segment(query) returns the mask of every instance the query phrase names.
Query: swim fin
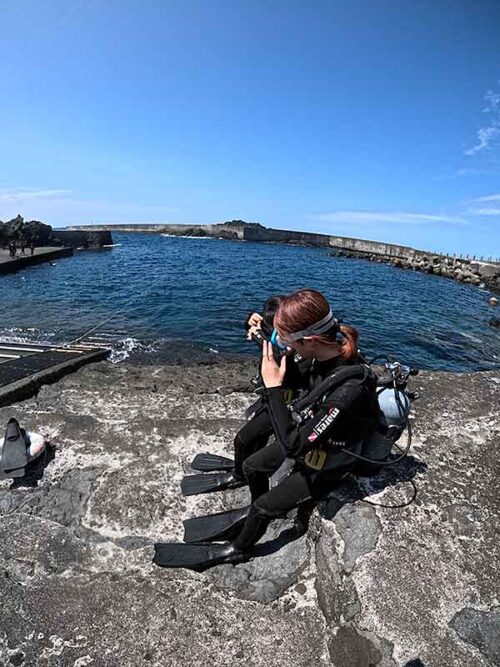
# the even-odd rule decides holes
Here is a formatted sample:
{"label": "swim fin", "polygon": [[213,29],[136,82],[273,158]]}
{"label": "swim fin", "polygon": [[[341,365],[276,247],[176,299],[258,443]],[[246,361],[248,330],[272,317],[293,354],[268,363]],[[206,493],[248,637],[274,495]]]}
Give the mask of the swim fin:
{"label": "swim fin", "polygon": [[183,495],[187,496],[239,487],[244,486],[246,482],[235,477],[233,472],[220,472],[222,473],[186,475],[181,482],[181,490]]}
{"label": "swim fin", "polygon": [[26,442],[22,434],[19,424],[15,418],[11,418],[7,425],[3,442],[0,451],[0,478],[7,478],[20,477],[24,476],[24,469],[28,461],[27,449]]}
{"label": "swim fin", "polygon": [[218,541],[231,539],[236,536],[248,514],[249,510],[249,506],[245,507],[203,516],[190,518],[183,521],[184,529],[184,542],[189,543]]}
{"label": "swim fin", "polygon": [[242,552],[236,549],[231,543],[214,544],[157,543],[154,545],[155,551],[153,562],[159,566],[169,568],[185,568],[197,570],[202,570],[217,565],[225,563],[240,563],[247,559],[247,556]]}
{"label": "swim fin", "polygon": [[191,468],[195,470],[206,472],[224,470],[231,471],[234,467],[234,460],[226,457],[206,452],[207,453],[200,453],[196,455],[191,464]]}

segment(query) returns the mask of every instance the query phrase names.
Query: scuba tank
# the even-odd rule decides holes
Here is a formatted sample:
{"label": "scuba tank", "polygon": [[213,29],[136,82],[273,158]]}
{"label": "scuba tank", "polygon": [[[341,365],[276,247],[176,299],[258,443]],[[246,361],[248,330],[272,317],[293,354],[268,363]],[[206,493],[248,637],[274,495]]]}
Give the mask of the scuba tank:
{"label": "scuba tank", "polygon": [[[378,471],[381,466],[394,464],[398,462],[408,454],[411,444],[411,425],[409,419],[412,402],[419,397],[418,392],[408,392],[407,387],[410,376],[418,375],[418,370],[401,364],[397,362],[387,361],[384,366],[386,373],[378,378],[378,384],[377,397],[380,410],[379,424],[375,432],[363,442],[361,454],[354,457],[359,459],[358,474],[365,475],[371,475]],[[388,460],[393,447],[406,429],[407,433],[407,445],[401,452],[401,456]]]}

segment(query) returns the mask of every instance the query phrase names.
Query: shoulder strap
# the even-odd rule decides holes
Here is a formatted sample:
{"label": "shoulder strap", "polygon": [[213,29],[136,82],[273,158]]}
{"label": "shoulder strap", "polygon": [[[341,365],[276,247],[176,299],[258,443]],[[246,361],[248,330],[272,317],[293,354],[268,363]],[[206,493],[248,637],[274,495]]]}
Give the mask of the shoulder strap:
{"label": "shoulder strap", "polygon": [[329,393],[348,380],[353,379],[358,379],[363,382],[372,375],[372,371],[367,365],[360,364],[350,366],[342,367],[326,378],[303,398],[295,402],[293,407],[295,411],[300,411],[309,406],[319,401],[325,394]]}

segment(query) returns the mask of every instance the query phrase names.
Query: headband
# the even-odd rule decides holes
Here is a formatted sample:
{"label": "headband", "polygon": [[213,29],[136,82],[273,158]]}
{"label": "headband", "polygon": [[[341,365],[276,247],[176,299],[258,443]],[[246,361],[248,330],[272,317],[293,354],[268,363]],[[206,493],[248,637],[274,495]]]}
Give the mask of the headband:
{"label": "headband", "polygon": [[334,327],[338,327],[339,321],[334,317],[331,308],[326,316],[314,324],[298,332],[291,334],[287,334],[287,339],[291,342],[296,341],[309,336],[322,334]]}

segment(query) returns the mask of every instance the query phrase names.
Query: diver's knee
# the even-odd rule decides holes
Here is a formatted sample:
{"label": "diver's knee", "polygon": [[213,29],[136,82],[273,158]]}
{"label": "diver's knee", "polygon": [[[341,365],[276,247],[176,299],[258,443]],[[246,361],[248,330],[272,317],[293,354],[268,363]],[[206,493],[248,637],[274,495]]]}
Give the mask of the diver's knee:
{"label": "diver's knee", "polygon": [[243,461],[242,466],[242,470],[244,478],[247,480],[251,477],[254,472],[254,469],[249,461],[249,457]]}
{"label": "diver's knee", "polygon": [[266,499],[267,494],[263,494],[252,503],[252,507],[254,511],[254,513],[264,518],[270,519],[283,515],[282,511],[274,507],[269,503],[267,497]]}

